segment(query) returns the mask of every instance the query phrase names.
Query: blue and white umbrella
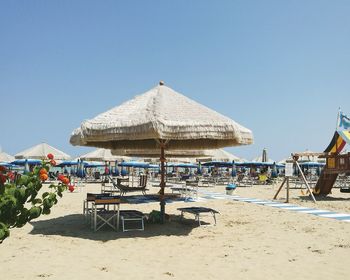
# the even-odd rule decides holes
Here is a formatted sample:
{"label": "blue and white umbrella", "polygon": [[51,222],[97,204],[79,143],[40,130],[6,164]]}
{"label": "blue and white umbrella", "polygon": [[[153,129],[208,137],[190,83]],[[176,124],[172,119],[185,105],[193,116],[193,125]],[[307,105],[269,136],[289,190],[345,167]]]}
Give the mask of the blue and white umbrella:
{"label": "blue and white umbrella", "polygon": [[235,163],[236,162],[232,161],[232,168],[231,175],[232,177],[236,177],[237,176],[237,172]]}
{"label": "blue and white umbrella", "polygon": [[119,176],[120,174],[118,167],[118,161],[115,161],[115,169],[113,175],[115,176]]}
{"label": "blue and white umbrella", "polygon": [[202,175],[202,168],[200,160],[198,164],[197,173],[198,175]]}
{"label": "blue and white umbrella", "polygon": [[78,159],[77,172],[77,174],[76,174],[79,178],[83,178],[85,177],[84,162],[82,160]]}

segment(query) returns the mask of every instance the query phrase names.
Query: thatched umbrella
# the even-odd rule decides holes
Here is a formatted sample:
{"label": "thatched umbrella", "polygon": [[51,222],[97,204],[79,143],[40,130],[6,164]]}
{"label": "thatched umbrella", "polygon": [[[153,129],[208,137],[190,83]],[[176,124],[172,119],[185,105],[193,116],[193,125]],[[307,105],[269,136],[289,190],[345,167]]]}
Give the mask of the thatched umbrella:
{"label": "thatched umbrella", "polygon": [[128,161],[132,159],[131,157],[119,155],[113,155],[110,149],[106,149],[100,148],[80,156],[80,159],[88,161],[121,161],[123,160]]}
{"label": "thatched umbrella", "polygon": [[47,155],[50,153],[53,154],[56,160],[66,160],[70,158],[71,157],[67,154],[51,146],[46,143],[41,143],[16,154],[15,157],[17,159],[47,159]]}
{"label": "thatched umbrella", "polygon": [[198,162],[211,161],[215,161],[230,162],[234,161],[237,162],[241,162],[242,160],[238,157],[222,149],[213,149],[211,150],[206,150],[204,151],[207,156],[203,157],[198,157],[197,160]]}
{"label": "thatched umbrella", "polygon": [[[128,149],[124,150],[118,149],[111,150],[112,155],[119,155],[135,157],[159,158],[159,148],[155,149]],[[192,157],[201,157],[208,156],[207,152],[206,151],[208,150],[167,150],[167,157],[177,157],[181,158]]]}
{"label": "thatched umbrella", "polygon": [[74,131],[70,139],[71,144],[76,145],[99,147],[113,149],[156,149],[160,150],[161,172],[160,194],[162,218],[164,218],[165,208],[164,194],[165,180],[165,150],[173,150],[186,149],[191,150],[219,148],[229,146],[247,145],[253,143],[253,136],[250,130],[230,119],[188,98],[166,86],[162,82],[157,86],[141,95],[91,119],[83,122],[80,127]]}
{"label": "thatched umbrella", "polygon": [[0,162],[11,162],[15,160],[15,157],[12,156],[2,151],[0,151]]}

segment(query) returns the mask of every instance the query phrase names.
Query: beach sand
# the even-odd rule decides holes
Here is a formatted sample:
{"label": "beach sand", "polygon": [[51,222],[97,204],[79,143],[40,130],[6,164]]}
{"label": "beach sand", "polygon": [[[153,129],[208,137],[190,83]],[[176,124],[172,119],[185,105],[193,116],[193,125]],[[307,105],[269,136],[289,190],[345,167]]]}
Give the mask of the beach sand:
{"label": "beach sand", "polygon": [[[86,223],[82,215],[82,204],[87,192],[95,192],[100,190],[100,185],[88,184],[83,191],[75,193],[66,193],[48,216],[43,216],[20,229],[12,229],[10,237],[0,247],[0,274],[2,279],[175,279],[349,279],[350,271],[350,223],[326,218],[243,202],[221,199],[189,203],[177,203],[167,204],[166,209],[172,220],[164,225],[146,224],[145,231],[115,232],[108,227],[94,233]],[[298,190],[291,190],[291,203],[346,213],[350,213],[350,194],[342,194],[337,190],[326,200],[318,202],[316,206]],[[186,215],[184,221],[180,221],[178,207],[197,206],[211,207],[219,211],[217,227],[198,227],[191,215]],[[278,187],[277,183],[273,186],[255,186],[248,188],[237,188],[235,194],[252,198],[272,198]],[[148,213],[154,209],[159,210],[159,203],[151,203],[136,205],[122,205],[121,209],[136,209]],[[224,185],[205,189],[224,193]],[[283,201],[285,194],[283,189],[278,200]]]}

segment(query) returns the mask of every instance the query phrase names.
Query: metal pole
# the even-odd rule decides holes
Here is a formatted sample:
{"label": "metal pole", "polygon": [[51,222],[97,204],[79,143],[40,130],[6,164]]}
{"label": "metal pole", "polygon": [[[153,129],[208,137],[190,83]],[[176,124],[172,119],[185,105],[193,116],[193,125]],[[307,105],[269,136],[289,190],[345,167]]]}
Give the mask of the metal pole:
{"label": "metal pole", "polygon": [[161,163],[161,173],[160,192],[160,205],[161,219],[161,223],[164,223],[165,221],[165,201],[164,197],[165,189],[165,160],[166,162],[165,155],[165,143],[163,142],[160,143],[161,149],[160,161]]}
{"label": "metal pole", "polygon": [[287,177],[287,190],[286,199],[286,203],[289,203],[289,177]]}
{"label": "metal pole", "polygon": [[340,122],[340,117],[341,109],[339,106],[338,112],[336,126],[336,130],[337,132]]}

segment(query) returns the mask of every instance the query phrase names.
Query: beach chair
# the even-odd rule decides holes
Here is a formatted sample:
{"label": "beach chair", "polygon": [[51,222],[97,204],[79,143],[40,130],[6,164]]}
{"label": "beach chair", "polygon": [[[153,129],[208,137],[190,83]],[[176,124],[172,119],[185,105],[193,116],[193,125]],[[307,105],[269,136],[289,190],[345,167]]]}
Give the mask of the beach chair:
{"label": "beach chair", "polygon": [[117,182],[115,182],[115,180],[113,178],[109,177],[112,183],[114,188],[119,190],[121,196],[122,196],[127,193],[141,191],[143,195],[146,195],[146,191],[148,191],[147,186],[147,175],[141,175],[140,178],[139,182],[139,186],[135,187],[133,187],[127,186],[122,184],[122,180],[121,178],[117,178]]}
{"label": "beach chair", "polygon": [[268,178],[269,177],[265,174],[259,174],[258,177],[258,184],[265,185],[263,184],[267,184]]}
{"label": "beach chair", "polygon": [[91,220],[92,210],[92,204],[95,200],[96,198],[98,199],[102,197],[110,196],[110,194],[101,194],[91,193],[87,193],[86,199],[83,202],[83,214],[85,217],[87,222]]}
{"label": "beach chair", "polygon": [[[105,225],[110,227],[115,230],[119,230],[120,198],[119,196],[107,196],[103,197],[96,197],[92,204],[92,227],[95,232],[102,228]],[[110,210],[111,205],[114,207]]]}
{"label": "beach chair", "polygon": [[236,183],[238,187],[252,187],[252,181],[247,178],[248,177],[244,175],[246,174],[240,174],[237,176],[237,180]]}
{"label": "beach chair", "polygon": [[214,220],[214,224],[208,224],[211,225],[216,225],[216,218],[215,214],[219,214],[219,212],[211,208],[203,207],[185,207],[183,208],[179,208],[177,209],[181,211],[181,219],[183,219],[184,215],[184,213],[189,213],[195,215],[195,220],[198,221],[199,226],[203,226],[200,219],[204,214],[211,214]]}
{"label": "beach chair", "polygon": [[[135,210],[121,210],[120,213],[120,217],[122,225],[122,228],[123,232],[127,231],[131,231],[138,230],[143,231],[144,229],[144,220],[145,216],[142,212]],[[139,223],[139,226],[137,226],[137,223]],[[131,225],[134,225],[134,227],[131,227]]]}
{"label": "beach chair", "polygon": [[97,180],[101,180],[101,173],[99,172],[95,172],[94,175],[94,179]]}
{"label": "beach chair", "polygon": [[188,190],[189,190],[187,194],[188,199],[189,198],[193,198],[193,196],[195,196],[197,200],[198,198],[198,186],[199,188],[198,183],[200,181],[196,180],[186,180],[186,184],[185,185]]}

